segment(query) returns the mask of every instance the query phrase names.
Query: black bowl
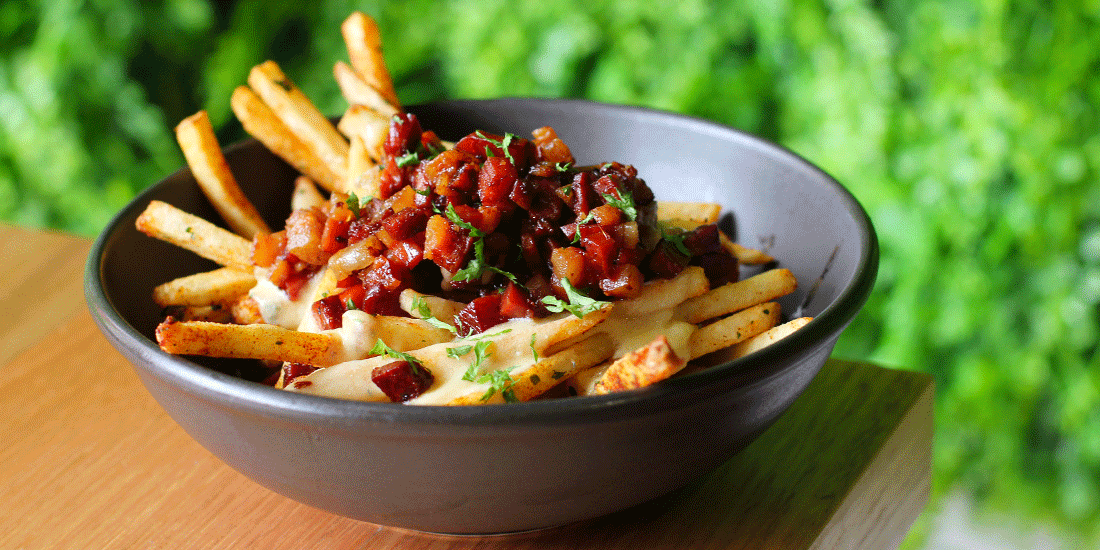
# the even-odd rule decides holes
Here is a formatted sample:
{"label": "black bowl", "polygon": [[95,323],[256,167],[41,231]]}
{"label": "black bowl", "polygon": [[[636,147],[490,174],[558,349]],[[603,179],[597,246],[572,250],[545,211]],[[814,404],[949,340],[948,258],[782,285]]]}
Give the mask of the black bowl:
{"label": "black bowl", "polygon": [[[726,461],[772,423],[806,387],[828,358],[841,332],[861,308],[873,287],[878,261],[877,239],[865,211],[839,183],[801,158],[769,142],[708,121],[645,109],[566,100],[505,99],[483,101],[448,101],[410,108],[427,128],[452,141],[476,129],[523,134],[546,124],[555,128],[582,164],[613,160],[635,165],[659,199],[720,202],[733,214],[723,221],[741,243],[756,247],[764,239],[781,266],[791,269],[801,283],[798,292],[781,300],[785,313],[797,309],[835,251],[835,258],[804,313],[816,318],[793,336],[752,355],[641,390],[603,396],[472,407],[425,407],[346,401],[280,391],[251,381],[248,362],[183,358],[162,353],[151,336],[161,316],[150,295],[153,287],[172,278],[214,268],[212,263],[136,232],[133,221],[151,199],[159,199],[211,220],[220,220],[185,168],[146,190],[115,217],[94,245],[86,270],[87,303],[103,333],[131,362],[151,394],[184,429],[213,454],[262,485],[308,505],[369,522],[424,531],[466,534],[512,532],[561,525],[623,509],[675,490]],[[273,226],[281,226],[287,214],[294,171],[253,140],[227,148],[226,157],[241,186]]]}

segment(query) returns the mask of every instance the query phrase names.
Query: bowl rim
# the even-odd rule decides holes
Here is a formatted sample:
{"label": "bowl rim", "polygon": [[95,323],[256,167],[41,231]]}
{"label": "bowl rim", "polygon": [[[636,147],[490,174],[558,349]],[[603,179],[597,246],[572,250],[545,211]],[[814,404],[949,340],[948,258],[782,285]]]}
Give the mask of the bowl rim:
{"label": "bowl rim", "polygon": [[[144,365],[131,361],[134,367],[202,398],[263,416],[289,417],[351,426],[364,423],[490,427],[570,424],[612,420],[637,415],[646,410],[665,410],[686,406],[703,394],[719,391],[747,391],[781,373],[797,355],[845,329],[866,302],[874,286],[879,260],[879,245],[870,217],[848,189],[814,164],[785,147],[733,127],[699,117],[645,107],[575,99],[508,97],[493,99],[461,99],[436,101],[406,107],[410,113],[420,108],[465,109],[476,111],[478,107],[536,103],[542,108],[611,113],[623,116],[655,119],[701,133],[718,135],[741,146],[755,149],[819,180],[821,184],[833,188],[860,229],[860,256],[853,278],[821,313],[795,333],[753,354],[641,389],[596,396],[462,407],[444,406],[408,406],[398,403],[363,402],[287,392],[210,369],[181,356],[167,354],[124,319],[104,290],[105,251],[112,238],[127,227],[121,221],[135,217],[164,183],[189,169],[186,165],[145,189],[111,219],[94,242],[86,262],[84,287],[87,305],[101,331],[116,348],[123,348],[144,360]],[[255,139],[247,139],[225,147],[226,153],[259,145]]]}

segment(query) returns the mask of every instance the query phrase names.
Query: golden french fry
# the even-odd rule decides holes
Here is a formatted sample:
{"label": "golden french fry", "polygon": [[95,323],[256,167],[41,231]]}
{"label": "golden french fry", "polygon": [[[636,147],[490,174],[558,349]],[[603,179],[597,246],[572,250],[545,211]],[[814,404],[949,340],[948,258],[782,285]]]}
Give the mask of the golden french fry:
{"label": "golden french fry", "polygon": [[331,191],[341,186],[344,177],[343,170],[338,174],[284,124],[264,101],[248,86],[238,86],[231,95],[231,107],[247,132],[265,145],[268,149],[327,190]]}
{"label": "golden french fry", "polygon": [[364,106],[380,113],[388,118],[399,113],[398,109],[384,98],[378,90],[365,82],[353,68],[339,60],[334,67],[334,76],[343,95],[349,104]]}
{"label": "golden french fry", "polygon": [[[345,185],[344,193],[348,194],[352,193],[361,194],[363,198],[378,196],[377,179],[372,181],[369,177],[364,178],[368,171],[377,171],[377,165],[369,153],[361,137],[357,135],[352,135],[349,153],[348,172]],[[363,189],[363,182],[374,182],[370,189]]]}
{"label": "golden french fry", "polygon": [[314,182],[308,176],[298,176],[295,181],[293,194],[291,198],[291,210],[305,209],[324,206],[326,199],[321,193]]}
{"label": "golden french fry", "polygon": [[251,252],[251,243],[247,239],[219,227],[203,219],[178,209],[166,203],[154,200],[136,220],[137,229],[150,236],[186,249],[226,267],[232,267],[242,271],[252,271]]}
{"label": "golden french fry", "polygon": [[719,239],[721,246],[737,259],[739,263],[750,265],[760,265],[769,263],[774,261],[774,258],[762,251],[744,246],[736,243],[729,239],[721,230],[719,233]]}
{"label": "golden french fry", "polygon": [[259,305],[253,298],[247,295],[243,295],[230,304],[230,310],[232,317],[234,323],[243,325],[248,324],[262,324],[266,323],[260,310]]}
{"label": "golden french fry", "polygon": [[339,337],[329,333],[314,333],[300,332],[266,324],[241,325],[212,323],[199,321],[183,322],[169,318],[156,328],[156,338],[161,348],[169,353],[227,358],[245,358],[292,362],[321,366],[335,364],[341,357],[342,346]]}
{"label": "golden french fry", "polygon": [[376,315],[374,319],[375,323],[373,329],[374,335],[396,351],[404,352],[423,348],[431,345],[448,342],[454,339],[454,334],[448,330],[434,326],[423,320],[401,317]]}
{"label": "golden french fry", "polygon": [[695,331],[689,339],[690,359],[694,359],[721,349],[729,347],[774,327],[780,316],[780,305],[776,302],[766,302],[746,309],[702,327]]}
{"label": "golden french fry", "polygon": [[210,305],[186,306],[169,306],[166,312],[182,321],[202,321],[216,323],[233,323],[233,318],[231,310],[228,306],[221,304],[214,304]]}
{"label": "golden french fry", "polygon": [[432,317],[454,327],[454,317],[465,305],[464,303],[430,295],[422,294],[412,289],[404,289],[399,296],[400,307],[415,318],[422,319],[426,318],[417,306],[422,303]]}
{"label": "golden french fry", "polygon": [[384,59],[380,34],[376,22],[370,17],[361,12],[353,12],[343,23],[341,28],[352,65],[365,83],[377,90],[384,100],[400,111],[401,105],[396,94],[390,74]]}
{"label": "golden french fry", "polygon": [[809,317],[800,317],[774,327],[760,334],[733,346],[730,350],[730,359],[738,358],[768,346],[788,336],[807,324],[813,318]]}
{"label": "golden french fry", "polygon": [[672,308],[684,301],[707,292],[709,288],[709,282],[702,267],[695,266],[689,266],[672,279],[658,279],[650,281],[644,284],[638,296],[628,299],[614,302],[615,315],[632,316],[642,315],[660,310]]}
{"label": "golden french fry", "polygon": [[277,63],[269,60],[254,67],[249,73],[248,83],[290,131],[323,162],[327,165],[328,170],[337,176],[337,184],[333,187],[340,190],[347,168],[349,144],[331,123],[280,69]]}
{"label": "golden french fry", "polygon": [[177,140],[191,170],[204,194],[208,197],[215,208],[233,231],[247,238],[252,238],[258,233],[269,233],[270,230],[254,206],[244,194],[233,176],[223,155],[206,111],[200,111],[180,122],[175,129]]}
{"label": "golden french fry", "polygon": [[384,154],[383,148],[390,125],[390,118],[362,105],[351,105],[338,123],[338,130],[350,139],[356,136],[362,139],[365,151],[371,158],[374,164],[380,164]]}
{"label": "golden french fry", "polygon": [[716,223],[720,218],[722,208],[720,204],[714,203],[691,202],[657,201],[657,220],[672,222],[672,224],[685,229],[692,229],[700,225]]}
{"label": "golden french fry", "polygon": [[252,273],[227,267],[179,278],[157,286],[153,292],[153,300],[162,307],[174,305],[183,306],[203,306],[230,301],[246,293],[255,285],[256,281]]}
{"label": "golden french fry", "polygon": [[595,366],[583,369],[567,379],[565,383],[568,387],[568,394],[572,396],[580,396],[595,395],[596,389],[596,385],[610,366],[611,362],[605,362]]}
{"label": "golden french fry", "polygon": [[788,269],[780,268],[763,272],[752,277],[727,284],[685,301],[678,306],[676,315],[690,323],[695,324],[727,314],[789,294],[797,288],[797,280]]}
{"label": "golden french fry", "polygon": [[[563,380],[584,369],[597,364],[609,358],[614,350],[614,343],[610,337],[602,332],[587,337],[574,345],[555,354],[544,358],[529,367],[510,372],[512,383],[510,389],[516,400],[527,401],[543,393]],[[485,400],[486,390],[480,389],[451,400],[448,405],[472,405],[504,402],[505,398],[502,392],[495,392]]]}
{"label": "golden french fry", "polygon": [[673,351],[666,337],[662,335],[657,337],[649,344],[614,361],[604,372],[594,386],[594,394],[603,394],[645,387],[670,377],[683,369],[687,362]]}

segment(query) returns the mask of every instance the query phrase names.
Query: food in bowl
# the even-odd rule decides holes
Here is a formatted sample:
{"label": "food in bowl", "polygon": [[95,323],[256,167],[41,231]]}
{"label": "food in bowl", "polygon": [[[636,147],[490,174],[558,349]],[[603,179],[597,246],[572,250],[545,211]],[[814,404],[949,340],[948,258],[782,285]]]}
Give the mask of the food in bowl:
{"label": "food in bowl", "polygon": [[272,233],[235,183],[203,112],[183,121],[176,132],[195,177],[235,234],[155,200],[135,222],[141,231],[201,254],[225,267],[164,283],[153,292],[158,304],[172,312],[155,333],[162,348],[173,353],[261,359],[277,364],[269,383],[290,391],[368,401],[391,401],[415,404],[462,404],[530,400],[561,386],[576,395],[633,389],[654,384],[683,370],[690,360],[728,349],[727,358],[744,355],[799,328],[808,317],[779,326],[779,298],[798,286],[790,270],[772,269],[738,282],[739,264],[766,264],[771,257],[733,243],[715,224],[722,209],[716,204],[658,202],[632,166],[611,162],[578,167],[569,148],[549,126],[536,129],[531,140],[477,130],[452,144],[443,142],[368,82],[379,70],[337,65],[336,74],[352,106],[335,128],[271,61],[256,66],[232,103],[245,128],[301,172],[285,229]]}

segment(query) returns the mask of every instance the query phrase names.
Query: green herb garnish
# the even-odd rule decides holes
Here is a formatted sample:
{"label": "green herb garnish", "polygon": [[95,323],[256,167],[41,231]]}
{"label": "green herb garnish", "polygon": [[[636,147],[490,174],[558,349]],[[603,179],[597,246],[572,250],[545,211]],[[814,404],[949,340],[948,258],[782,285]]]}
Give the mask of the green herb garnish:
{"label": "green herb garnish", "polygon": [[547,296],[542,299],[548,310],[555,313],[564,311],[568,311],[578,318],[582,318],[586,314],[599,309],[609,302],[604,302],[593,299],[587,296],[572,286],[568,279],[563,277],[561,283],[565,290],[569,300],[568,303],[554,296]]}
{"label": "green herb garnish", "polygon": [[486,393],[481,396],[481,401],[486,401],[499,391],[506,402],[515,402],[518,400],[515,395],[512,387],[513,381],[509,373],[514,367],[500,369],[484,375],[479,376],[475,381],[478,383],[486,383],[491,384]]}
{"label": "green herb garnish", "polygon": [[[491,354],[488,349],[492,342],[487,341],[481,341],[471,346],[463,346],[448,349],[448,355],[456,358],[468,354],[471,350],[474,355],[474,359],[467,370],[462,377],[463,380],[472,381],[477,381],[480,376],[480,370],[484,362]],[[455,350],[455,355],[451,355],[451,349]]]}
{"label": "green herb garnish", "polygon": [[601,194],[607,203],[620,209],[630,220],[635,221],[637,220],[638,213],[631,193],[619,190],[615,190],[619,193],[620,197],[617,197],[613,194]]}
{"label": "green herb garnish", "polygon": [[411,152],[397,158],[395,161],[398,167],[405,167],[411,165],[416,164],[420,162],[419,156],[417,152]]}
{"label": "green herb garnish", "polygon": [[348,195],[348,197],[345,202],[346,206],[352,213],[355,219],[359,219],[361,216],[361,211],[362,207],[361,202],[358,196],[353,192]]}
{"label": "green herb garnish", "polygon": [[353,300],[351,297],[347,297],[345,301],[345,308],[349,311],[358,309]]}
{"label": "green herb garnish", "polygon": [[435,317],[432,313],[425,300],[420,296],[418,296],[412,301],[411,306],[420,316],[422,320],[438,328],[446,329],[453,333],[457,333],[457,328]]}
{"label": "green herb garnish", "polygon": [[509,272],[487,264],[484,255],[484,241],[485,233],[464,220],[457,214],[452,204],[448,203],[445,214],[452,223],[469,231],[470,236],[477,240],[474,243],[474,258],[463,268],[453,274],[452,280],[460,282],[475,279],[479,279],[486,270],[500,274],[518,284],[517,278]]}
{"label": "green herb garnish", "polygon": [[532,352],[533,360],[536,364],[539,360],[539,355],[535,346],[536,342],[537,335],[532,333],[530,343],[530,348]]}
{"label": "green herb garnish", "polygon": [[686,256],[691,257],[692,255],[690,251],[685,245],[684,241],[688,234],[687,232],[683,232],[675,233],[666,231],[665,227],[661,225],[662,238],[670,243],[679,251]]}
{"label": "green herb garnish", "polygon": [[377,339],[376,343],[368,353],[372,355],[383,355],[408,362],[415,374],[421,367],[421,361],[406,353],[396,351],[383,342],[381,339]]}
{"label": "green herb garnish", "polygon": [[[508,161],[515,165],[516,163],[510,152],[509,147],[515,136],[507,132],[502,140],[495,140],[486,136],[480,129],[474,133],[478,137],[501,149]],[[486,147],[486,152],[488,157],[496,156]]]}

